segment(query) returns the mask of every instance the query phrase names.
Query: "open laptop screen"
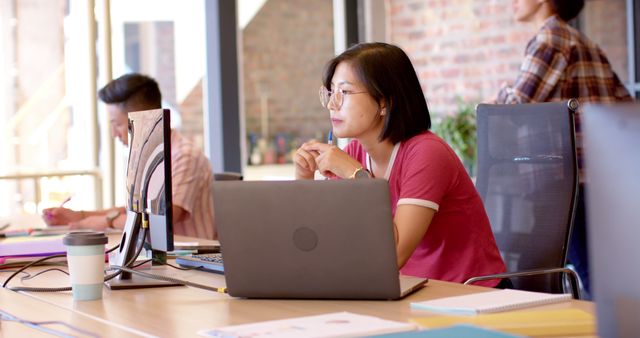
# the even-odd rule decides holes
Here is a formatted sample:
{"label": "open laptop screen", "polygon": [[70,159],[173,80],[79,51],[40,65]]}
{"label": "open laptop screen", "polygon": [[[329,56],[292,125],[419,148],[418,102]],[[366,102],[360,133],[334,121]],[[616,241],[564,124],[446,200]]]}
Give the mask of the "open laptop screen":
{"label": "open laptop screen", "polygon": [[640,256],[640,166],[640,104],[626,104],[624,105],[593,105],[585,107],[583,118],[584,155],[587,172],[587,183],[586,187],[588,212],[587,219],[591,275],[598,316],[598,332],[600,337],[637,337],[640,333],[640,323],[638,315],[640,311],[640,271],[638,263]]}
{"label": "open laptop screen", "polygon": [[368,179],[363,180],[307,181],[291,181],[217,182],[213,187],[215,212],[228,290],[232,296],[261,298],[323,298],[346,299],[395,299],[401,296],[388,185],[385,180]]}

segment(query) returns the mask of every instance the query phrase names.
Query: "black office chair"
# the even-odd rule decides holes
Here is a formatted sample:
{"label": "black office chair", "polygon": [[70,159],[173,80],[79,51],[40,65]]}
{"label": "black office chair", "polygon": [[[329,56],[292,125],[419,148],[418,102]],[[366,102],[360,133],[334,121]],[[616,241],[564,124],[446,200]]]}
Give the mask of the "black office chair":
{"label": "black office chair", "polygon": [[474,277],[464,282],[467,284],[482,280],[510,277],[516,289],[557,293],[564,293],[563,273],[568,277],[574,299],[580,297],[578,278],[574,271],[565,268],[569,237],[574,216],[578,185],[578,179],[575,140],[574,114],[578,106],[577,99],[563,102],[513,105],[479,105],[476,109],[477,115],[478,159],[476,187],[485,205],[496,241],[507,266],[507,273],[489,276]]}
{"label": "black office chair", "polygon": [[241,173],[233,172],[221,172],[219,173],[214,173],[214,180],[217,181],[228,181],[243,180],[243,176]]}

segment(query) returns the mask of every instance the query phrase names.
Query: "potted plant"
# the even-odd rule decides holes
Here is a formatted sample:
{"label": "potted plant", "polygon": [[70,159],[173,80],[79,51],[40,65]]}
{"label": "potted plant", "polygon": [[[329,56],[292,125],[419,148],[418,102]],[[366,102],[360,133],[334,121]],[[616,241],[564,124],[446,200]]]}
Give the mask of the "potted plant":
{"label": "potted plant", "polygon": [[477,144],[476,139],[476,123],[475,104],[464,102],[458,98],[458,110],[456,114],[452,115],[446,115],[437,117],[434,121],[432,131],[446,141],[453,149],[459,157],[471,177],[475,176],[476,157],[477,155],[476,148]]}

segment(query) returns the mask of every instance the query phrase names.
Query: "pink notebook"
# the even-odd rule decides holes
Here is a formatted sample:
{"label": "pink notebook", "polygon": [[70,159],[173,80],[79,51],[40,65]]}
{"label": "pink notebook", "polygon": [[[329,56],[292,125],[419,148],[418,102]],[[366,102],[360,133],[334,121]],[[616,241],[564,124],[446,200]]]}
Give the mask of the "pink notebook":
{"label": "pink notebook", "polygon": [[7,238],[0,240],[0,258],[27,256],[46,256],[56,254],[65,253],[66,251],[62,241],[63,235],[57,236],[24,236]]}

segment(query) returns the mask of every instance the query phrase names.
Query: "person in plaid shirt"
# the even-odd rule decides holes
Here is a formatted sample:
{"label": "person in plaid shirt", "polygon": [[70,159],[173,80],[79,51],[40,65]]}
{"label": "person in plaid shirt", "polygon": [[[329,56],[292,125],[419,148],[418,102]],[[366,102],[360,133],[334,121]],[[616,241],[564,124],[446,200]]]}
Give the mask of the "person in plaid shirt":
{"label": "person in plaid shirt", "polygon": [[[503,85],[494,101],[499,104],[509,104],[560,101],[576,98],[582,104],[589,102],[609,103],[633,100],[613,70],[608,60],[600,48],[586,37],[567,23],[578,15],[584,6],[584,0],[513,0],[514,17],[517,21],[535,23],[541,29],[528,43],[518,77],[513,85]],[[588,299],[590,291],[586,231],[586,213],[584,205],[584,186],[586,179],[582,164],[582,144],[580,122],[580,111],[576,115],[576,139],[580,172],[580,186],[578,203],[569,250],[569,259],[580,276]]]}

